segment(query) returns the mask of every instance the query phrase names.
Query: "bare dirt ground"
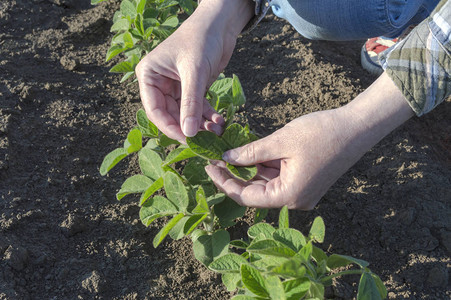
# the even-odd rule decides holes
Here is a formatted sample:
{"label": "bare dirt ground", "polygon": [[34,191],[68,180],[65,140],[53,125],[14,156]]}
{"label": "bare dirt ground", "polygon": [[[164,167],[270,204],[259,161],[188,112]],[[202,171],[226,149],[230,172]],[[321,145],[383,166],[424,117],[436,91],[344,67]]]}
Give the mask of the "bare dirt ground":
{"label": "bare dirt ground", "polygon": [[[132,196],[119,204],[113,195],[126,177],[139,172],[135,164],[121,164],[107,177],[101,177],[98,170],[104,156],[122,142],[134,122],[134,114],[140,106],[136,85],[120,85],[118,76],[107,73],[112,63],[103,62],[109,44],[112,13],[118,8],[118,1],[109,1],[97,7],[91,7],[88,0],[11,0],[0,2],[0,299],[227,299],[230,295],[221,284],[220,278],[200,265],[192,256],[190,240],[168,241],[155,250],[151,242],[161,223],[146,228],[138,221],[138,206]],[[412,119],[381,141],[335,184],[312,212],[291,211],[291,225],[304,232],[316,215],[322,215],[326,224],[326,241],[320,246],[328,252],[350,255],[367,260],[386,284],[391,299],[449,299],[451,295],[450,273],[451,259],[451,121],[449,100],[425,117]],[[267,135],[294,118],[315,111],[339,107],[349,102],[375,79],[359,67],[359,53],[361,42],[335,43],[304,40],[284,21],[268,16],[254,32],[240,38],[226,74],[236,73],[243,83],[248,101],[242,113],[258,133]],[[328,292],[329,299],[352,299],[355,294],[358,278],[350,277],[338,281]],[[235,233],[245,232],[248,223],[243,219]],[[269,213],[268,222],[276,220],[277,211]]]}

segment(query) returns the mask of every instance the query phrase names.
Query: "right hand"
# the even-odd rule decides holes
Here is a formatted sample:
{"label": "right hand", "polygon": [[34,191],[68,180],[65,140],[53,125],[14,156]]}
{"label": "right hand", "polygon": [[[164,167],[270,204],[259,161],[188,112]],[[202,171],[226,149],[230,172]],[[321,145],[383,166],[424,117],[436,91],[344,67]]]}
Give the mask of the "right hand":
{"label": "right hand", "polygon": [[148,117],[161,131],[169,137],[185,144],[185,137],[194,136],[199,130],[204,129],[220,134],[225,121],[209,104],[205,97],[207,89],[217,78],[220,73],[227,65],[234,49],[237,35],[230,34],[223,22],[217,20],[214,8],[200,6],[173,34],[143,58],[136,68],[136,73],[139,84],[141,100]]}

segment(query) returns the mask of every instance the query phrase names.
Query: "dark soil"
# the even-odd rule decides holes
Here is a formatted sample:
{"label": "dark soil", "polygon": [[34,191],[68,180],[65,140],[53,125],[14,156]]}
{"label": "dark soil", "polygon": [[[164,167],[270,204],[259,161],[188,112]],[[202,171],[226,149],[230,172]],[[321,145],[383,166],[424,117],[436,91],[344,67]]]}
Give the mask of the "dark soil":
{"label": "dark soil", "polygon": [[[101,177],[98,170],[104,156],[121,143],[134,122],[134,114],[140,107],[137,86],[119,85],[119,77],[107,72],[112,63],[103,62],[111,35],[109,30],[113,13],[118,7],[118,1],[107,1],[96,7],[91,7],[88,0],[9,0],[0,3],[0,299],[227,299],[230,295],[221,284],[220,277],[201,266],[193,257],[190,240],[166,241],[157,250],[152,247],[152,240],[162,223],[146,228],[139,222],[137,201],[131,197],[118,204],[114,194],[125,178],[138,172],[136,164],[123,163],[106,177]],[[326,224],[326,238],[322,248],[330,253],[351,255],[369,261],[373,271],[380,275],[387,287],[390,299],[449,299],[451,295],[450,273],[451,259],[451,137],[451,106],[448,100],[427,116],[412,119],[389,135],[369,152],[335,184],[312,212],[291,212],[292,226],[305,232],[316,215],[322,215]],[[241,37],[226,73],[239,75],[249,101],[242,113],[258,133],[267,135],[294,118],[315,111],[338,107],[349,102],[375,79],[359,67],[360,42],[340,43],[309,41],[299,36],[287,23],[270,16],[251,34]],[[352,299],[356,292],[358,277],[339,279],[328,292],[329,298]],[[268,222],[276,221],[277,211],[269,213]],[[241,230],[245,232],[247,224],[243,221]]]}

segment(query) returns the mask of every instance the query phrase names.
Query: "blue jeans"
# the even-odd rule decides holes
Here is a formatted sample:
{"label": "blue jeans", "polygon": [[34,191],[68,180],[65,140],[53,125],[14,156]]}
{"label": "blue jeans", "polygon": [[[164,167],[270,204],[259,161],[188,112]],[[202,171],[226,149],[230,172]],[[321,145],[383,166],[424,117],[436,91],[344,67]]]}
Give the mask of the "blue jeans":
{"label": "blue jeans", "polygon": [[272,0],[271,4],[274,14],[290,22],[300,34],[309,39],[336,40],[352,40],[369,38],[378,36],[395,37],[399,35],[405,28],[412,24],[417,24],[428,17],[440,0]]}

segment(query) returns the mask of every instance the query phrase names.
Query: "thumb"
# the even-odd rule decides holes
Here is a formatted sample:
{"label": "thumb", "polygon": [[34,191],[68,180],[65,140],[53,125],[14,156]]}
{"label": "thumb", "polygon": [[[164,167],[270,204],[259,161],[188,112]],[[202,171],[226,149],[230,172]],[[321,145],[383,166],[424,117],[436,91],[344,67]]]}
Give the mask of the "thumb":
{"label": "thumb", "polygon": [[207,72],[202,72],[199,67],[188,66],[185,72],[181,72],[181,93],[180,116],[180,123],[183,134],[188,137],[195,136],[200,128],[202,118],[204,98],[206,88],[208,79]]}
{"label": "thumb", "polygon": [[283,158],[284,152],[283,144],[281,140],[281,136],[276,130],[276,132],[267,137],[264,138],[245,145],[244,146],[227,151],[223,155],[223,159],[230,164],[242,166],[253,165],[270,161]]}

